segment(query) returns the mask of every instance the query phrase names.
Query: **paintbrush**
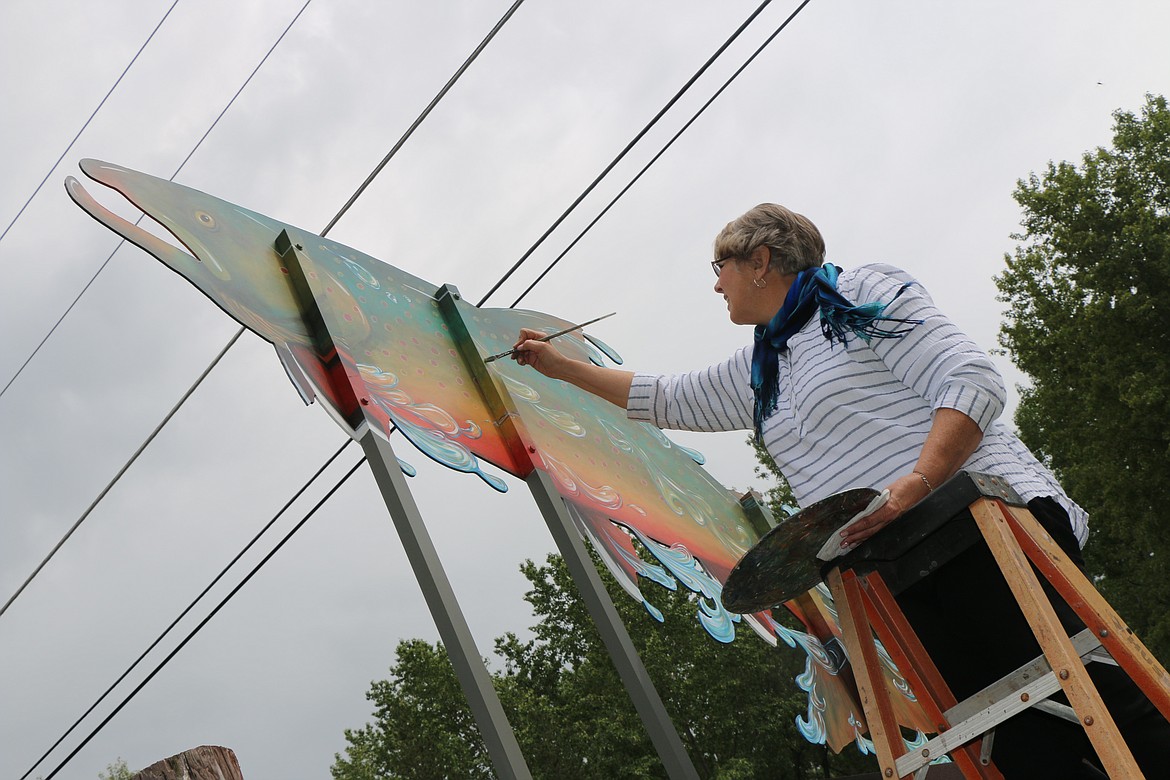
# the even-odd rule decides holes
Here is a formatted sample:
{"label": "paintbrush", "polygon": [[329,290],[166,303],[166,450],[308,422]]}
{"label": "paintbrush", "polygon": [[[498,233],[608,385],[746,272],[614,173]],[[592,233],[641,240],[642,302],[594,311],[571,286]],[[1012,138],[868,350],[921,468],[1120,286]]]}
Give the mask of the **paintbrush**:
{"label": "paintbrush", "polygon": [[[611,312],[611,313],[592,319],[580,324],[544,336],[538,339],[534,339],[535,341],[546,342],[552,339],[581,329],[587,326],[612,316],[617,312]],[[512,355],[516,350],[515,348],[496,354],[492,355],[484,359],[484,363],[489,363],[502,358]]]}

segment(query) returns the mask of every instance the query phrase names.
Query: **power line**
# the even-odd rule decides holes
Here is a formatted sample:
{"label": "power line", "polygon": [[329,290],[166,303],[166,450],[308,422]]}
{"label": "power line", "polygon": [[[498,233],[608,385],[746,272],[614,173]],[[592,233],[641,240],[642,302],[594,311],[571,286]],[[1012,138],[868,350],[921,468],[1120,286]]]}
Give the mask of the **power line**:
{"label": "power line", "polygon": [[306,0],[291,20],[235,93],[201,137],[170,178],[174,179],[182,169],[241,94],[302,15],[313,0]]}
{"label": "power line", "polygon": [[172,630],[196,605],[258,541],[308,488],[336,459],[353,440],[348,438],[309,479],[252,538],[236,556],[231,559],[215,577],[170,624],[61,736],[44,753],[19,779],[24,780],[76,729],[78,725],[96,709],[105,699]]}
{"label": "power line", "polygon": [[13,219],[0,235],[1,242],[29,205],[64,158],[117,87],[173,10],[177,4],[179,0],[174,1],[122,72],[77,133],[37,186]]}
{"label": "power line", "polygon": [[804,0],[697,111],[662,148],[600,212],[512,303],[508,308],[515,308],[576,245],[597,222],[601,220],[617,202],[649,169],[707,109],[756,58],[795,18],[812,0]]}
{"label": "power line", "polygon": [[[307,0],[259,62],[184,159],[167,180],[173,181],[185,166],[257,73],[310,4],[311,0]],[[0,398],[4,394],[44,345],[104,270],[118,250],[126,243],[125,239],[120,239],[110,254],[22,364],[0,392]],[[141,214],[133,224],[138,225],[147,215]]]}
{"label": "power line", "polygon": [[90,514],[170,420],[235,343],[243,332],[242,327],[222,349],[163,419],[146,438],[129,459],[77,520],[57,543],[48,554],[0,609],[0,616],[4,613]]}
{"label": "power line", "polygon": [[134,689],[110,714],[44,779],[50,780],[107,725],[141,689],[152,680],[155,676],[235,595],[316,512],[348,479],[367,459],[363,456],[314,506],[280,541],[216,606]]}
{"label": "power line", "polygon": [[479,45],[464,62],[416,119],[378,165],[374,169],[332,220],[328,223],[320,235],[325,236],[337,222],[348,210],[417,128],[425,119],[465,71],[475,60],[486,46],[520,6],[524,0],[516,0],[513,4],[492,29]]}
{"label": "power line", "polygon": [[[114,254],[125,242],[124,238],[116,244],[114,249],[58,319],[14,374],[0,391],[0,398],[6,392],[49,339],[85,293],[112,259]],[[135,222],[136,226],[142,219],[144,214]]]}
{"label": "power line", "polygon": [[706,61],[696,72],[634,137],[552,224],[479,301],[476,306],[482,306],[532,254],[628,153],[657,123],[706,71],[714,62],[765,9],[773,0],[764,0],[733,33]]}

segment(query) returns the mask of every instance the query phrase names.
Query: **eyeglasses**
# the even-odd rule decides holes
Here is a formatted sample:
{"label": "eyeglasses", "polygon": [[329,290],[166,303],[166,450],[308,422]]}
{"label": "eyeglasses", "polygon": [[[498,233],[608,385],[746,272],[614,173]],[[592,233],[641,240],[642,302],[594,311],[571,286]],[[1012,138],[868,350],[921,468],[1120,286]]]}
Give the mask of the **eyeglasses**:
{"label": "eyeglasses", "polygon": [[722,269],[727,262],[736,258],[736,255],[727,255],[711,262],[711,266],[714,272],[717,277],[721,276]]}

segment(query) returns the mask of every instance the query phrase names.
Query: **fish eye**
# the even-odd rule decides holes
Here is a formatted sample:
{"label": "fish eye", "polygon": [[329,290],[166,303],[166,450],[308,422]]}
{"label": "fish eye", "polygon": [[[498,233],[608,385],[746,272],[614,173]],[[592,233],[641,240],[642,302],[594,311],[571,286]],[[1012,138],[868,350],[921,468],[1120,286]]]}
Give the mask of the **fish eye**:
{"label": "fish eye", "polygon": [[196,211],[194,216],[201,226],[213,230],[217,227],[216,221],[212,215],[204,211]]}

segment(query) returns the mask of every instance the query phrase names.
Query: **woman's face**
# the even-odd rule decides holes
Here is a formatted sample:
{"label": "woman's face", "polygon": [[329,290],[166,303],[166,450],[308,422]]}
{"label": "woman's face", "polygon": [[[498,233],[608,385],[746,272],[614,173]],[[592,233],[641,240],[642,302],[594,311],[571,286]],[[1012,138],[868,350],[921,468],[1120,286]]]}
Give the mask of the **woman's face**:
{"label": "woman's face", "polygon": [[759,317],[757,312],[761,290],[754,282],[761,274],[750,260],[737,257],[729,257],[715,263],[719,270],[717,281],[714,287],[715,292],[721,294],[726,302],[730,320],[736,324],[758,324]]}

